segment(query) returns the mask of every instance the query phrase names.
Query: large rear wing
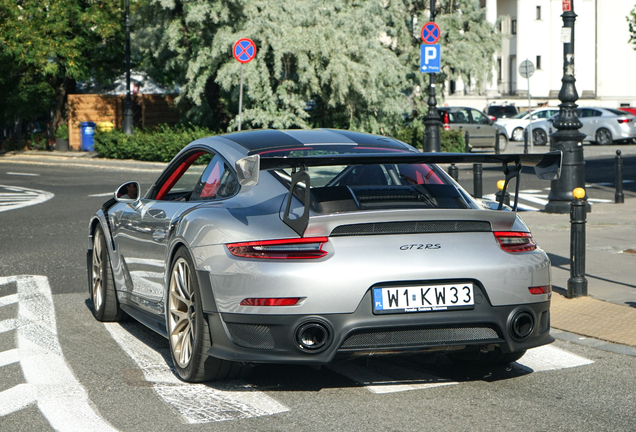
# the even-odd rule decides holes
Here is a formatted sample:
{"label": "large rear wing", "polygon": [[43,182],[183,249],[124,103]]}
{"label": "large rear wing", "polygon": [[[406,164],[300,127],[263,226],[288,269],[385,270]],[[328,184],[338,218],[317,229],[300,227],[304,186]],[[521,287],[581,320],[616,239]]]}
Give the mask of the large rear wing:
{"label": "large rear wing", "polygon": [[[328,155],[293,157],[261,157],[257,154],[240,159],[236,163],[236,167],[240,184],[247,186],[258,184],[260,170],[285,169],[293,169],[292,176],[288,198],[283,220],[298,233],[302,236],[308,224],[310,200],[310,178],[306,171],[307,167],[345,165],[408,164],[449,164],[469,163],[474,164],[501,164],[505,179],[498,210],[502,209],[504,196],[510,180],[516,177],[515,188],[515,199],[513,209],[517,211],[519,184],[519,176],[523,166],[534,167],[536,176],[540,179],[547,180],[558,180],[560,176],[562,157],[562,151],[554,151],[542,154],[488,154],[452,153],[377,153],[338,155]],[[289,219],[290,208],[293,193],[299,183],[304,184],[305,204],[303,215],[296,219]]]}

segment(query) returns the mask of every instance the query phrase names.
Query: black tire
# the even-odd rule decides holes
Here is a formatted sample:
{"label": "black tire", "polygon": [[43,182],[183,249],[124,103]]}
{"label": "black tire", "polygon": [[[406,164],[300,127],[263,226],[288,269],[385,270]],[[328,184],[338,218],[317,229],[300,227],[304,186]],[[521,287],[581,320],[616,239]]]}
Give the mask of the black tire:
{"label": "black tire", "polygon": [[515,352],[503,353],[499,348],[495,348],[493,351],[483,352],[479,350],[452,353],[448,353],[447,356],[450,360],[457,364],[468,366],[482,367],[489,366],[507,364],[514,362],[518,360],[525,355],[526,350],[519,351]]}
{"label": "black tire", "polygon": [[239,363],[218,359],[206,354],[212,345],[208,322],[202,311],[200,289],[193,262],[186,248],[181,247],[174,256],[170,272],[170,277],[166,295],[166,323],[171,354],[175,370],[180,379],[187,382],[198,382],[216,380],[234,379],[244,375],[250,369]]}
{"label": "black tire", "polygon": [[508,145],[508,139],[505,134],[500,134],[499,137],[499,152],[504,152]]}
{"label": "black tire", "polygon": [[542,146],[547,144],[547,136],[546,132],[542,129],[533,129],[532,133],[533,143],[535,145],[537,145]]}
{"label": "black tire", "polygon": [[121,321],[126,314],[121,310],[117,299],[111,263],[107,247],[105,235],[100,225],[95,228],[93,239],[93,246],[91,254],[91,262],[89,265],[89,293],[93,306],[93,315],[98,321],[105,322]]}
{"label": "black tire", "polygon": [[611,133],[608,129],[604,128],[601,128],[596,131],[595,136],[595,142],[599,145],[611,145],[613,142],[613,138]]}
{"label": "black tire", "polygon": [[524,139],[524,129],[520,127],[518,127],[514,129],[511,135],[511,139],[514,141],[523,141]]}

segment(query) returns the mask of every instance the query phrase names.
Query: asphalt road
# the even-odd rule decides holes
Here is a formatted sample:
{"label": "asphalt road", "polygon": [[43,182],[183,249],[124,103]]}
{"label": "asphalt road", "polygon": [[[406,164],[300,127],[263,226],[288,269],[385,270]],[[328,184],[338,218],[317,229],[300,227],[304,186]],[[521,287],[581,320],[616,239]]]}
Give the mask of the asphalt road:
{"label": "asphalt road", "polygon": [[[170,371],[166,341],[134,322],[103,325],[92,318],[87,290],[86,257],[88,219],[118,185],[136,179],[145,191],[159,173],[118,167],[113,169],[0,162],[0,201],[15,199],[15,208],[0,212],[0,431],[94,430],[147,431],[244,431],[327,431],[486,430],[490,431],[595,430],[633,431],[636,423],[636,376],[636,357],[612,353],[562,341],[524,357],[517,365],[486,370],[473,370],[454,366],[445,357],[375,358],[340,363],[318,370],[307,367],[270,365],[255,368],[250,378],[230,383],[189,385],[180,383]],[[599,184],[613,183],[613,156],[602,155],[586,162],[587,181]],[[587,189],[590,196],[601,199],[614,199],[610,185]],[[522,188],[539,190],[550,186],[524,173]],[[636,157],[626,156],[625,180],[636,180]],[[484,194],[494,193],[495,170],[484,173]],[[472,192],[472,172],[462,169],[459,180]],[[636,195],[635,183],[625,183],[625,192]],[[628,154],[634,146],[622,146]]]}

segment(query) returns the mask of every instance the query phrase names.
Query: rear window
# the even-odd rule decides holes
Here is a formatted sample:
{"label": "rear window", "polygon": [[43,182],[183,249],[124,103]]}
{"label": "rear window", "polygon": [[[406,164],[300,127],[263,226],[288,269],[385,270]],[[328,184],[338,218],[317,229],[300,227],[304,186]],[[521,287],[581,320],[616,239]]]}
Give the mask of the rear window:
{"label": "rear window", "polygon": [[504,115],[509,117],[514,115],[518,113],[516,107],[509,105],[505,105],[507,106],[492,106],[488,107],[487,114],[490,115],[494,116],[499,117]]}
{"label": "rear window", "polygon": [[626,116],[624,115],[629,114],[624,111],[614,109],[606,108],[606,110],[616,115],[621,116]]}

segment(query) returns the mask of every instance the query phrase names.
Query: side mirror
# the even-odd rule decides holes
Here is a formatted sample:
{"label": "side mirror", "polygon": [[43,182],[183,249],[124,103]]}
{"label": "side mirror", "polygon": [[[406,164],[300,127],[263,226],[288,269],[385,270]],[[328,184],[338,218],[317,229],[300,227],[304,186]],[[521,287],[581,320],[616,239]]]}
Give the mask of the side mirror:
{"label": "side mirror", "polygon": [[141,191],[139,183],[135,182],[129,182],[122,185],[118,188],[114,194],[114,197],[116,201],[124,203],[129,203],[131,204],[139,201],[141,195],[140,193]]}
{"label": "side mirror", "polygon": [[260,155],[256,154],[257,155],[248,156],[236,161],[235,165],[239,182],[243,186],[253,186],[257,185],[259,181],[260,165]]}
{"label": "side mirror", "polygon": [[533,115],[532,118],[532,120],[537,120],[538,118],[538,116],[537,115]]}

